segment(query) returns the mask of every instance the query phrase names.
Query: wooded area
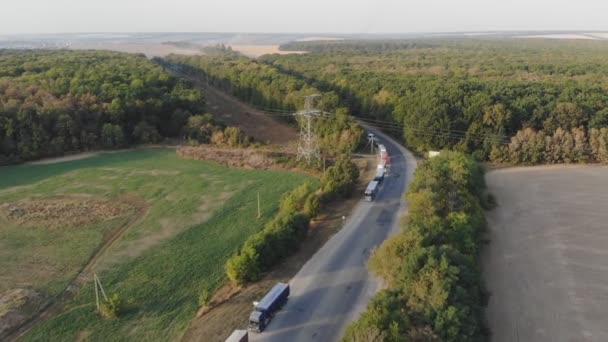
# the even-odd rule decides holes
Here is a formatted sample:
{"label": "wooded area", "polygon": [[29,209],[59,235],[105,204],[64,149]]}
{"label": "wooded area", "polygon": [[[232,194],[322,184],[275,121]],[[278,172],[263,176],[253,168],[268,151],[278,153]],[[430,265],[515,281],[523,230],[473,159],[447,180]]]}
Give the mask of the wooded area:
{"label": "wooded area", "polygon": [[483,295],[478,260],[481,233],[486,226],[481,199],[485,185],[482,171],[478,164],[464,154],[456,152],[444,152],[439,156],[423,162],[418,167],[408,193],[409,209],[401,232],[383,243],[372,255],[369,262],[370,270],[383,279],[388,288],[380,292],[374,297],[361,317],[347,329],[344,341],[472,341],[481,340],[484,333],[482,322]]}
{"label": "wooded area", "polygon": [[178,137],[192,114],[203,114],[205,102],[203,95],[199,90],[172,76],[142,55],[99,51],[32,51],[0,50],[0,164],[4,164],[92,149],[124,147],[134,143],[155,143],[162,137]]}
{"label": "wooded area", "polygon": [[314,94],[321,94],[320,100],[314,104],[319,109],[336,115],[321,117],[315,121],[315,131],[319,137],[319,146],[324,153],[331,154],[354,150],[360,143],[363,136],[363,130],[359,125],[349,114],[348,108],[344,106],[337,93],[330,91],[322,91],[311,86],[302,78],[287,74],[276,68],[245,57],[237,57],[230,54],[224,56],[189,56],[171,55],[162,60],[156,59],[158,63],[175,67],[191,75],[199,75],[201,79],[208,82],[212,85],[227,92],[265,112],[279,119],[294,122],[291,114],[304,108],[304,96]]}
{"label": "wooded area", "polygon": [[[524,156],[519,159],[505,156],[505,147],[518,132],[529,129],[551,136],[559,129],[570,134],[575,129],[584,131],[587,161],[602,161],[591,150],[591,128],[600,130],[608,125],[608,66],[605,62],[608,46],[605,42],[515,40],[447,40],[431,39],[388,44],[376,44],[365,42],[344,42],[327,42],[291,44],[285,47],[319,52],[295,55],[266,55],[261,61],[293,75],[305,77],[314,86],[325,91],[335,91],[356,116],[384,121],[383,125],[392,130],[402,130],[407,144],[418,151],[434,150],[448,148],[470,153],[482,160],[545,163],[562,162],[576,158],[556,159],[549,154],[541,154],[540,158]],[[607,149],[606,140],[601,138],[597,149]],[[516,146],[510,146],[511,153],[526,153]],[[545,149],[550,151],[552,142],[547,140]]]}

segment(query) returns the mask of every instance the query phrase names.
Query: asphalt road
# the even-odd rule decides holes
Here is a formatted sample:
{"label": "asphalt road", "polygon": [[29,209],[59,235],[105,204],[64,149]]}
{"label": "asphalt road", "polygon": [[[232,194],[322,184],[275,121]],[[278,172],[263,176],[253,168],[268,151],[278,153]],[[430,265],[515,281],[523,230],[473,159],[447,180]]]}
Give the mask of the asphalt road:
{"label": "asphalt road", "polygon": [[288,302],[274,318],[263,333],[250,333],[250,341],[286,342],[315,341],[335,341],[339,339],[350,322],[356,318],[365,308],[369,300],[379,289],[379,281],[368,273],[366,265],[371,249],[399,230],[399,219],[408,208],[403,200],[403,195],[412,178],[416,163],[412,154],[394,141],[376,130],[371,130],[379,136],[391,156],[391,170],[381,187],[375,202],[365,202],[361,193],[361,200],[347,219],[343,228],[335,235],[314,255],[290,281],[291,293]]}

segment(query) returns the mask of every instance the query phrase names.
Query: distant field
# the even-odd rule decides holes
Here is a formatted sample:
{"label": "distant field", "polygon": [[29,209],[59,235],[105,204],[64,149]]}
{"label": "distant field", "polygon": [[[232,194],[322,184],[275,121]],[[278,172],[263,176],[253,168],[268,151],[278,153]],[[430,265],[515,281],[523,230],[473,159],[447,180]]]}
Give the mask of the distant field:
{"label": "distant field", "polygon": [[492,335],[492,341],[607,341],[608,293],[608,167],[592,166],[550,166],[546,167],[518,168],[492,171],[486,175],[489,190],[497,197],[498,207],[487,215],[489,226],[489,243],[482,254],[483,268],[486,285],[490,294],[487,317]]}
{"label": "distant field", "polygon": [[232,49],[241,53],[249,57],[257,58],[258,57],[267,54],[303,54],[307,51],[283,51],[279,50],[279,45],[231,45]]}
{"label": "distant field", "polygon": [[[116,238],[94,261],[91,269],[99,274],[107,292],[119,294],[130,303],[128,312],[118,320],[104,320],[94,312],[94,295],[90,274],[85,274],[77,285],[81,289],[66,305],[62,313],[35,328],[25,339],[70,340],[85,336],[92,340],[173,340],[184,332],[197,307],[199,294],[205,289],[213,293],[224,281],[224,262],[251,234],[259,230],[275,211],[281,194],[312,178],[297,174],[265,171],[228,169],[213,163],[180,159],[172,149],[148,149],[98,155],[83,159],[54,164],[13,166],[0,169],[0,293],[13,289],[33,289],[47,296],[57,295],[70,283],[99,247],[112,238]],[[262,199],[262,219],[256,219],[258,190]],[[116,232],[125,230],[117,238]]]}
{"label": "distant field", "polygon": [[77,50],[105,50],[132,53],[144,53],[148,58],[157,57],[163,57],[173,53],[174,54],[191,55],[202,54],[202,52],[197,49],[181,48],[170,45],[158,43],[146,43],[124,42],[112,42],[108,43],[104,42],[93,42],[87,43],[81,42],[70,45],[70,49]]}

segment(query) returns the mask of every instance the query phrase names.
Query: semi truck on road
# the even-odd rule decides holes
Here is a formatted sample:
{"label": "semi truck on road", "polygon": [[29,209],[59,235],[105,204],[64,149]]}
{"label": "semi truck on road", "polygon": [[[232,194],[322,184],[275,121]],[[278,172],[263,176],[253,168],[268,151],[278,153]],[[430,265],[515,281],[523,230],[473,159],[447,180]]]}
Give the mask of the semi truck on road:
{"label": "semi truck on road", "polygon": [[265,329],[276,312],[280,310],[282,306],[286,303],[289,295],[289,285],[284,283],[278,282],[258,303],[254,303],[255,310],[250,314],[248,327],[250,331],[261,332]]}
{"label": "semi truck on road", "polygon": [[374,200],[377,193],[378,192],[379,182],[374,180],[369,183],[365,191],[365,200],[370,202]]}

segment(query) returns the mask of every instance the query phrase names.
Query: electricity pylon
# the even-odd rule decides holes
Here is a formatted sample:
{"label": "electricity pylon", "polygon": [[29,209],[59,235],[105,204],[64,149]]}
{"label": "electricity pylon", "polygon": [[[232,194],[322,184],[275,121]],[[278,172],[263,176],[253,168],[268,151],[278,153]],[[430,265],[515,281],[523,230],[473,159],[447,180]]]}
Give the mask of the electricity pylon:
{"label": "electricity pylon", "polygon": [[298,117],[298,121],[300,125],[300,137],[298,149],[297,158],[299,160],[303,158],[309,162],[314,158],[318,159],[320,155],[315,136],[313,131],[312,122],[313,118],[322,114],[320,110],[314,108],[314,103],[315,99],[319,98],[320,94],[312,94],[314,95],[305,96],[305,109],[294,114]]}

